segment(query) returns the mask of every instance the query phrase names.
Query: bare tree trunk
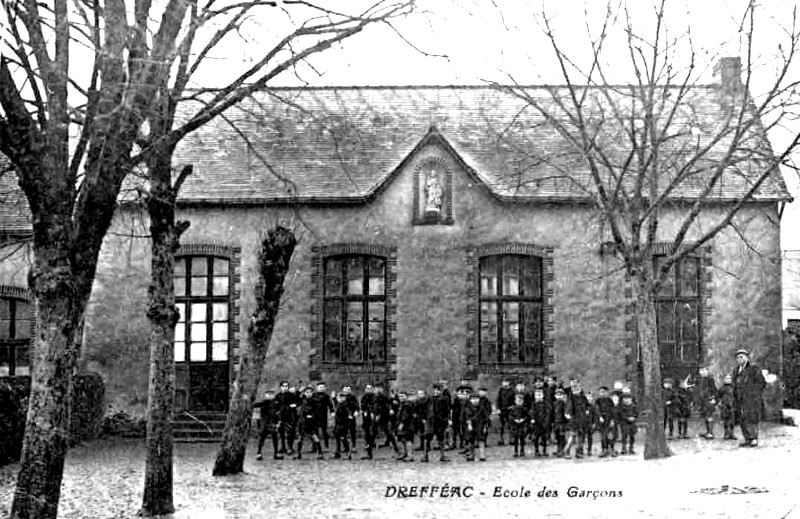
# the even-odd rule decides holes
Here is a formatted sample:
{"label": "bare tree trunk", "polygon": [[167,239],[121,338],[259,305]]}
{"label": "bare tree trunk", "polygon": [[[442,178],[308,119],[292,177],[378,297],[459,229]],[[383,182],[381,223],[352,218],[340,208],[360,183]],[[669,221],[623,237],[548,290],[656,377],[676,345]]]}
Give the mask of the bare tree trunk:
{"label": "bare tree trunk", "polygon": [[[644,454],[644,459],[651,459],[668,457],[672,454],[667,445],[663,424],[664,416],[663,398],[661,384],[660,352],[657,339],[656,316],[654,299],[651,283],[646,282],[653,277],[642,274],[641,270],[635,270],[632,279],[638,340],[641,349],[643,372],[643,407],[646,426]],[[652,268],[646,259],[642,268]]]}
{"label": "bare tree trunk", "polygon": [[58,250],[40,251],[37,256],[32,283],[36,298],[39,321],[32,356],[32,381],[21,462],[11,513],[13,519],[48,519],[57,517],[69,425],[69,410],[73,379],[76,369],[79,342],[74,339],[82,317],[82,303],[68,262]]}
{"label": "bare tree trunk", "polygon": [[256,397],[270,340],[277,315],[285,278],[296,243],[296,238],[290,230],[279,226],[269,231],[263,240],[259,258],[259,280],[256,287],[256,308],[248,327],[248,347],[242,353],[237,374],[232,387],[230,403],[222,440],[212,472],[214,477],[242,473],[250,428],[254,401]]}
{"label": "bare tree trunk", "polygon": [[[175,202],[177,190],[172,187],[171,162],[171,152],[166,152],[151,162],[148,172],[151,187],[148,198],[151,238],[151,278],[147,316],[151,325],[150,340],[150,368],[148,394],[148,418],[147,422],[145,479],[142,506],[139,514],[146,517],[174,513],[173,494],[173,418],[175,375],[173,356],[175,326],[179,319],[175,301],[173,281],[174,257],[179,245],[180,236],[189,224],[185,221],[175,222]],[[191,166],[182,171],[179,181],[191,172]]]}

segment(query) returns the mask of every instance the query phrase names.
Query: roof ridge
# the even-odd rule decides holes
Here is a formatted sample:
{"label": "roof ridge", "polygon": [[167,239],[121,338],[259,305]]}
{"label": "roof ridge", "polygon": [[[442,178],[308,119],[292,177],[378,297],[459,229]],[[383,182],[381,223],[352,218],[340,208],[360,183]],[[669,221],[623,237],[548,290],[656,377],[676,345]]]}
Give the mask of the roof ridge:
{"label": "roof ridge", "polygon": [[[499,88],[535,88],[539,89],[562,88],[579,88],[606,89],[639,88],[635,83],[621,83],[619,84],[597,85],[537,84],[525,84],[521,85],[511,84],[434,84],[374,85],[328,85],[306,86],[274,86],[264,90],[255,92],[254,94],[268,93],[270,91],[325,91],[348,90],[356,91],[361,90],[426,90],[435,89],[444,90],[448,89],[455,90],[495,90]],[[690,85],[691,89],[717,89],[720,85],[713,83],[703,84]],[[681,85],[674,85],[656,84],[657,88],[686,88]],[[209,89],[201,89],[187,89],[188,92],[205,91]]]}

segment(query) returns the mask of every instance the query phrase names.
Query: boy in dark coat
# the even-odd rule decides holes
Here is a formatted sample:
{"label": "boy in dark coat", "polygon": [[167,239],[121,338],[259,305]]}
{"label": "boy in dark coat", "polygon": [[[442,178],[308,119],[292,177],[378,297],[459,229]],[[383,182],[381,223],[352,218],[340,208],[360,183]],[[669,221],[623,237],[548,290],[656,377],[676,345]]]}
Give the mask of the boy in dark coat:
{"label": "boy in dark coat", "polygon": [[426,437],[429,433],[428,418],[429,399],[424,389],[421,389],[417,391],[413,406],[415,432],[419,436],[420,446],[415,450],[426,452]]}
{"label": "boy in dark coat", "polygon": [[489,416],[487,412],[486,406],[481,404],[479,395],[475,394],[470,396],[469,404],[465,408],[465,414],[464,419],[469,447],[467,461],[475,461],[475,448],[477,445],[479,452],[479,461],[486,461],[485,452],[489,421]]}
{"label": "boy in dark coat", "polygon": [[342,457],[342,451],[347,460],[352,459],[352,454],[348,438],[351,431],[351,426],[355,418],[352,413],[351,408],[347,401],[347,394],[340,392],[337,396],[337,404],[334,416],[334,434],[336,442],[336,451],[334,457],[338,459]]}
{"label": "boy in dark coat", "polygon": [[[530,421],[530,417],[528,411],[524,406],[524,399],[523,395],[515,394],[515,400],[514,404],[508,411],[508,419],[512,438],[512,443],[514,447],[514,457],[525,457],[525,439]],[[538,456],[538,447],[535,454]]]}
{"label": "boy in dark coat", "polygon": [[554,393],[555,397],[553,408],[552,422],[557,448],[555,455],[557,457],[563,457],[566,444],[566,436],[569,426],[567,417],[565,416],[567,404],[565,392],[562,388],[557,388]]}
{"label": "boy in dark coat", "polygon": [[688,381],[684,379],[681,382],[677,393],[678,407],[677,411],[678,425],[678,433],[680,438],[684,439],[688,439],[688,423],[691,413],[691,396],[690,387]]}
{"label": "boy in dark coat", "polygon": [[316,390],[310,398],[311,403],[314,410],[316,423],[321,431],[321,436],[324,442],[325,449],[329,449],[328,419],[330,414],[334,412],[334,408],[332,400],[326,390],[326,385],[323,381],[316,384]]}
{"label": "boy in dark coat", "polygon": [[534,457],[542,456],[548,457],[547,446],[551,430],[551,407],[545,399],[545,393],[543,389],[536,389],[534,392],[534,398],[530,410],[530,427],[533,438],[534,450]]}
{"label": "boy in dark coat", "polygon": [[278,434],[281,424],[280,418],[281,410],[276,399],[273,391],[269,390],[265,394],[265,399],[255,404],[254,407],[260,410],[260,429],[256,460],[263,460],[262,448],[265,441],[268,436],[272,438],[273,448],[273,459],[278,460],[284,459],[279,453]]}
{"label": "boy in dark coat", "polygon": [[586,456],[592,456],[593,446],[593,441],[594,433],[596,430],[598,422],[598,415],[597,408],[594,401],[594,396],[591,392],[587,392],[585,396],[589,407],[589,422],[586,439]]}
{"label": "boy in dark coat", "polygon": [[435,436],[437,440],[440,452],[440,462],[445,462],[449,461],[445,455],[445,436],[447,428],[451,426],[450,415],[450,409],[451,403],[448,395],[443,394],[441,385],[435,384],[433,388],[433,395],[429,400],[427,421],[428,431],[426,435],[425,453],[422,462],[428,462],[431,448],[431,440]]}
{"label": "boy in dark coat", "polygon": [[634,447],[636,428],[636,420],[638,416],[638,411],[631,394],[623,394],[619,407],[619,415],[621,435],[621,454],[635,454]]}
{"label": "boy in dark coat", "polygon": [[734,401],[732,379],[732,375],[725,375],[722,386],[719,391],[718,399],[720,407],[720,414],[724,429],[724,435],[723,439],[730,440],[735,440],[734,431],[735,422]]}
{"label": "boy in dark coat", "polygon": [[601,444],[601,452],[600,457],[608,457],[613,449],[613,429],[615,428],[614,417],[614,404],[606,386],[599,387],[598,396],[595,405],[598,428],[600,434]]}
{"label": "boy in dark coat", "polygon": [[342,392],[345,396],[346,404],[353,418],[351,420],[349,433],[351,442],[351,449],[353,453],[356,453],[357,427],[357,419],[360,409],[358,398],[352,393],[352,388],[349,384],[342,387]]}
{"label": "boy in dark coat", "polygon": [[279,432],[281,444],[280,453],[294,454],[294,443],[296,434],[297,410],[299,402],[299,397],[296,392],[291,391],[289,382],[285,380],[280,383],[280,390],[275,397],[275,399],[280,410],[280,417],[281,425]]}
{"label": "boy in dark coat", "polygon": [[382,385],[376,383],[375,390],[375,403],[377,414],[377,428],[385,434],[385,442],[382,446],[392,445],[396,455],[399,451],[392,426],[392,420],[394,412],[389,398],[384,392]]}
{"label": "boy in dark coat", "polygon": [[709,376],[709,371],[707,367],[701,367],[699,370],[699,377],[695,386],[695,390],[697,397],[697,403],[700,415],[703,419],[706,430],[705,434],[701,434],[700,436],[707,439],[713,439],[713,417],[716,406],[717,390],[715,382],[713,378]]}
{"label": "boy in dark coat", "polygon": [[674,429],[674,421],[678,414],[679,405],[677,392],[675,390],[673,386],[673,380],[670,378],[664,378],[662,386],[662,391],[664,403],[664,427],[668,433],[668,439],[673,439]]}
{"label": "boy in dark coat", "polygon": [[496,400],[496,406],[499,411],[500,417],[500,438],[498,444],[502,446],[505,444],[505,431],[508,426],[510,430],[509,416],[510,410],[515,404],[515,392],[507,378],[504,378],[501,383],[501,387],[499,388]]}
{"label": "boy in dark coat", "polygon": [[[584,457],[584,446],[587,432],[590,425],[590,408],[587,400],[583,392],[580,384],[576,379],[571,382],[571,396],[567,404],[566,412],[565,413],[570,424],[571,433],[576,449],[575,458],[579,459]],[[566,449],[566,455],[569,456],[569,445]]]}
{"label": "boy in dark coat", "polygon": [[465,409],[469,402],[469,395],[467,386],[459,386],[456,390],[456,397],[453,403],[452,410],[453,434],[453,446],[462,449],[460,453],[465,455],[467,451],[465,439],[464,416]]}
{"label": "boy in dark coat", "polygon": [[304,438],[309,437],[312,441],[312,454],[316,452],[318,455],[318,459],[323,459],[324,457],[318,433],[319,429],[317,422],[317,413],[312,399],[313,391],[311,387],[306,387],[303,393],[304,397],[299,410],[298,427],[299,434],[297,448],[297,453],[294,459],[302,459],[302,451]]}
{"label": "boy in dark coat", "polygon": [[414,419],[413,400],[410,400],[405,392],[401,392],[397,394],[399,405],[399,409],[397,423],[397,431],[400,442],[404,447],[404,453],[396,459],[399,461],[404,461],[413,462]]}
{"label": "boy in dark coat", "polygon": [[366,453],[361,459],[373,459],[373,451],[376,446],[375,442],[378,424],[376,400],[373,386],[370,384],[365,385],[365,393],[362,397],[360,404],[362,416],[362,428],[364,432],[365,440],[365,447]]}

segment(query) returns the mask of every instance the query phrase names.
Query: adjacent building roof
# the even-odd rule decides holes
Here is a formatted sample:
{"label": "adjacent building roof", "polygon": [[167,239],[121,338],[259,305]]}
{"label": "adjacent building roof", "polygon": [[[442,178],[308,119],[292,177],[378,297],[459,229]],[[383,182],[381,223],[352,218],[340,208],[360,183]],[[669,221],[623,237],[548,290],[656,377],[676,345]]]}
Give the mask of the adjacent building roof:
{"label": "adjacent building roof", "polygon": [[[571,201],[586,197],[593,189],[589,171],[580,153],[539,113],[516,96],[489,86],[413,86],[409,87],[360,87],[278,88],[245,101],[186,138],[178,148],[174,164],[193,163],[195,172],[185,183],[180,196],[182,202],[257,203],[284,201],[363,202],[380,189],[425,137],[435,133],[499,199],[546,201]],[[717,85],[694,87],[672,125],[686,138],[675,139],[661,151],[664,157],[688,151],[693,146],[706,144],[726,121],[727,101]],[[739,199],[748,190],[753,173],[764,170],[749,160],[730,169],[709,198],[719,200]],[[777,167],[756,193],[756,200],[787,200],[791,199]],[[553,96],[568,95],[565,87],[525,87],[525,92],[557,114]],[[670,194],[674,198],[697,198],[705,184],[700,173]],[[599,89],[592,89],[588,100],[595,105],[588,111],[608,118],[609,110]],[[705,157],[706,168],[720,157],[728,140],[723,138]],[[607,146],[624,145],[626,138],[606,134]],[[753,132],[758,146],[771,153],[766,137]],[[626,87],[609,87],[610,94],[624,101]]]}

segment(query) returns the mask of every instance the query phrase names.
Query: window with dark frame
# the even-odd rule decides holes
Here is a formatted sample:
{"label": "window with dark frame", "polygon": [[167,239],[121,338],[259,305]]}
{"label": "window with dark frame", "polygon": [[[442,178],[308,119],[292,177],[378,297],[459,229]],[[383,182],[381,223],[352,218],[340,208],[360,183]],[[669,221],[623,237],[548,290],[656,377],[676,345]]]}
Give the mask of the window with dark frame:
{"label": "window with dark frame", "polygon": [[31,342],[31,304],[27,301],[16,298],[0,298],[0,376],[25,376],[30,375],[30,362],[29,358]]}
{"label": "window with dark frame", "polygon": [[342,255],[326,257],[324,261],[323,343],[323,363],[362,364],[382,365],[386,363],[386,258],[372,255]]}
{"label": "window with dark frame", "polygon": [[175,259],[174,282],[176,302],[180,315],[175,331],[174,361],[178,363],[193,362],[219,362],[228,360],[230,335],[229,309],[230,299],[230,263],[228,258],[209,256],[184,256]]}
{"label": "window with dark frame", "polygon": [[539,256],[517,255],[494,255],[480,258],[479,269],[479,318],[480,322],[479,363],[484,364],[523,365],[542,365],[544,361],[543,330],[542,260]]}
{"label": "window with dark frame", "polygon": [[[657,337],[662,363],[666,365],[697,365],[701,360],[701,327],[700,260],[696,257],[685,257],[672,266],[665,281],[661,286],[655,298],[657,326]],[[654,268],[657,273],[667,256],[654,256]]]}

